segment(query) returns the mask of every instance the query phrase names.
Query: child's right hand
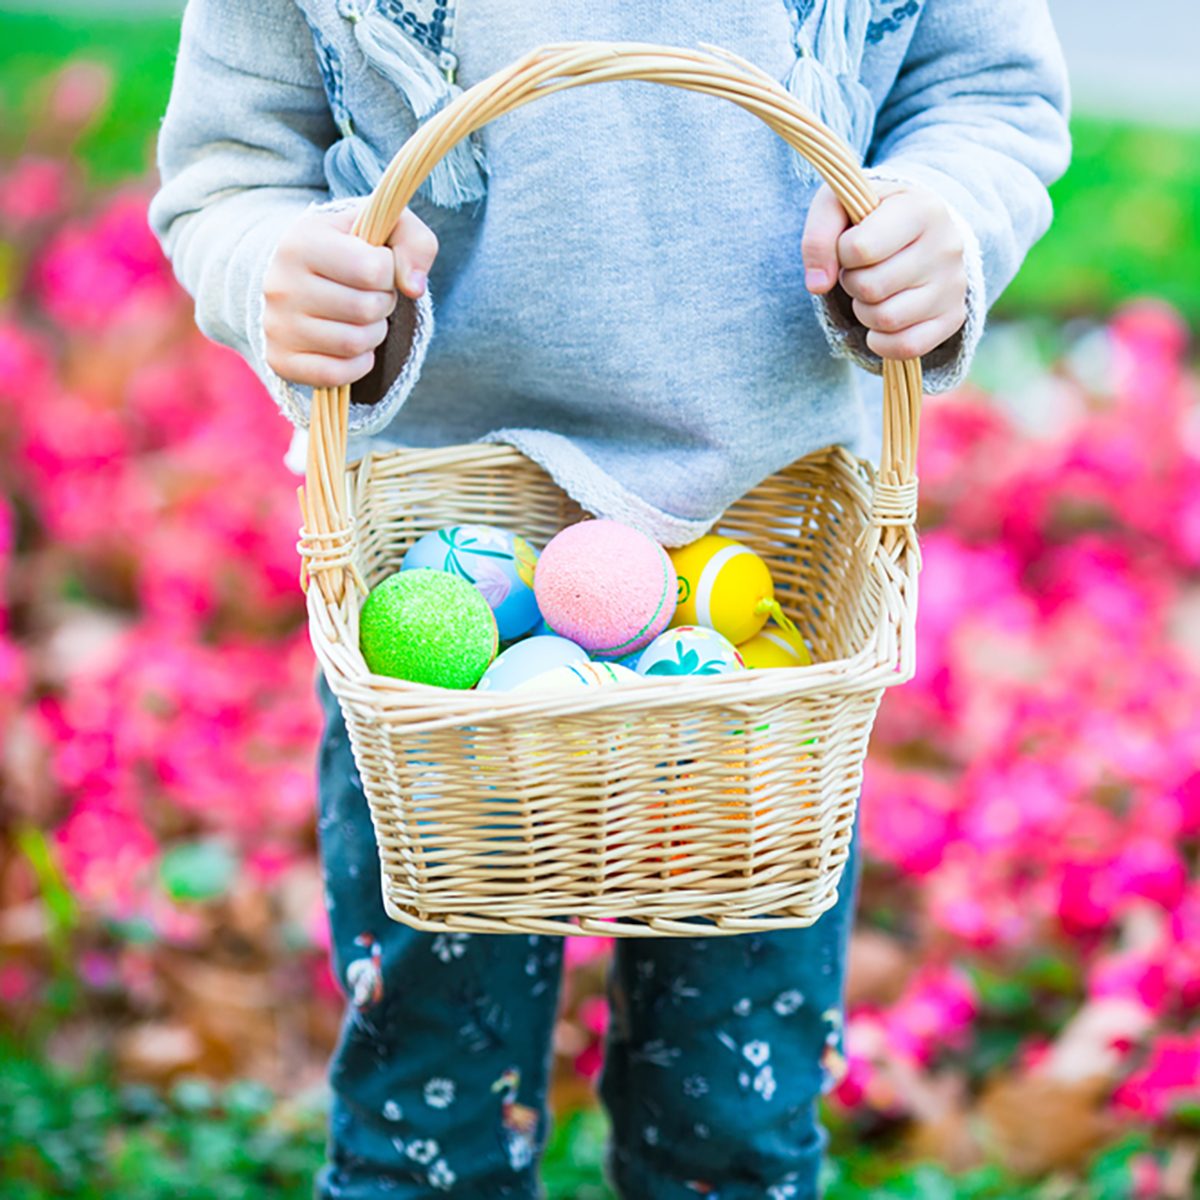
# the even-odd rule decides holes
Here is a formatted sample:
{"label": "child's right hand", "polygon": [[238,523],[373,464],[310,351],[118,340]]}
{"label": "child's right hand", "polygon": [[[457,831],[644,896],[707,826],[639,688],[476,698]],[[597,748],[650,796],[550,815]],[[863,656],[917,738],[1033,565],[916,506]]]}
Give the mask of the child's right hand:
{"label": "child's right hand", "polygon": [[264,330],[267,364],[281,377],[293,383],[329,388],[350,384],[368,374],[374,362],[374,352],[387,335],[387,320],[397,304],[397,289],[412,300],[422,295],[439,246],[435,234],[409,210],[404,211],[387,246],[374,248],[349,232],[357,212],[352,210],[306,212],[285,231],[264,276]]}

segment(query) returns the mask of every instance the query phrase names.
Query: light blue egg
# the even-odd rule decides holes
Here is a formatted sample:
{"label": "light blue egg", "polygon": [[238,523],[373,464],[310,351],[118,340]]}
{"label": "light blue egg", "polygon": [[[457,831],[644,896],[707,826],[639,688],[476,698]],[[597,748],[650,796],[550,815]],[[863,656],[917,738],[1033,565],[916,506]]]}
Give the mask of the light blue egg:
{"label": "light blue egg", "polygon": [[554,635],[543,635],[529,638],[514,644],[498,656],[484,674],[477,686],[477,690],[509,691],[534,678],[557,668],[588,662],[587,652],[570,640]]}
{"label": "light blue egg", "polygon": [[538,553],[524,539],[507,530],[487,525],[459,525],[433,531],[420,538],[405,555],[400,569],[431,568],[456,574],[473,584],[481,591],[495,614],[501,641],[514,641],[529,632],[542,620],[531,583]]}
{"label": "light blue egg", "polygon": [[636,672],[645,648],[641,648],[619,658],[602,660],[627,668]]}
{"label": "light blue egg", "polygon": [[637,672],[645,677],[718,675],[746,669],[736,647],[717,631],[705,627],[681,626],[666,631],[648,645],[642,653],[637,666]]}

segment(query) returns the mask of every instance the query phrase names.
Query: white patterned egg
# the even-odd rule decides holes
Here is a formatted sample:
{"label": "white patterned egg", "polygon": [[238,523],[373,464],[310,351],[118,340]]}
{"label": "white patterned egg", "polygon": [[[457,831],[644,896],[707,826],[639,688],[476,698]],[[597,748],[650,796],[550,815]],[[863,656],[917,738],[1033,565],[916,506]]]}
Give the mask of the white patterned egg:
{"label": "white patterned egg", "polygon": [[560,666],[520,684],[515,690],[543,689],[554,692],[562,692],[639,680],[638,674],[616,663],[587,661]]}

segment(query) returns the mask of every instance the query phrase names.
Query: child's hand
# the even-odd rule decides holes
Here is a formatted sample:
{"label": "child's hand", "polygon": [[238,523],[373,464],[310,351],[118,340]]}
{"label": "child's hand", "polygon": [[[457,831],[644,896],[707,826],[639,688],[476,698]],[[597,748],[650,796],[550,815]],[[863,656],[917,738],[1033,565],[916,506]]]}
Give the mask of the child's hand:
{"label": "child's hand", "polygon": [[368,374],[374,362],[374,352],[387,335],[387,320],[397,304],[396,289],[414,300],[425,291],[427,276],[439,248],[433,231],[406,209],[386,247],[372,247],[350,232],[356,213],[350,210],[306,212],[284,232],[263,279],[266,363],[280,376],[294,383],[329,388],[350,384]]}
{"label": "child's hand", "polygon": [[808,289],[815,294],[827,294],[838,281],[851,299],[854,315],[867,329],[867,348],[884,358],[900,359],[922,357],[952,337],[965,324],[967,284],[963,241],[944,202],[931,191],[916,186],[881,185],[882,203],[863,221],[852,227],[840,202],[826,184],[817,192],[809,212],[802,247]]}

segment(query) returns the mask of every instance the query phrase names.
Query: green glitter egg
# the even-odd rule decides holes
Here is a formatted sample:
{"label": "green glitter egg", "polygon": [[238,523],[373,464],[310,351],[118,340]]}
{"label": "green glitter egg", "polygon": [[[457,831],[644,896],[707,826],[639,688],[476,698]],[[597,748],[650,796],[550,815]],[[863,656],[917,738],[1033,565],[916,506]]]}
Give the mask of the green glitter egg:
{"label": "green glitter egg", "polygon": [[364,602],[360,613],[360,645],[369,669],[376,674],[452,689],[472,689],[495,657],[498,646],[498,630],[494,614],[481,592],[466,580],[439,570],[424,568],[395,573],[375,587]]}

